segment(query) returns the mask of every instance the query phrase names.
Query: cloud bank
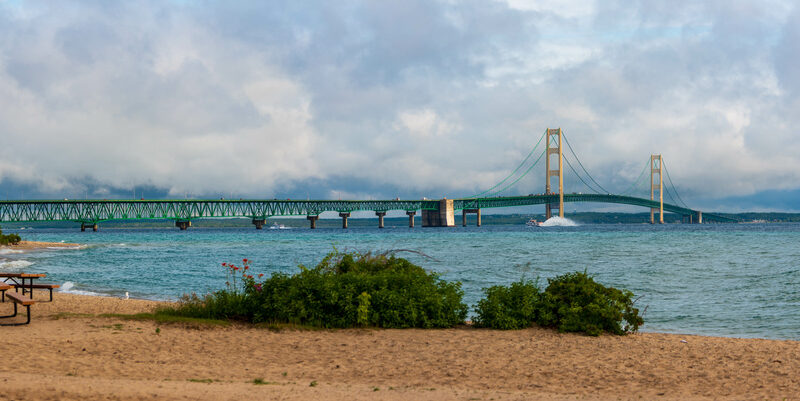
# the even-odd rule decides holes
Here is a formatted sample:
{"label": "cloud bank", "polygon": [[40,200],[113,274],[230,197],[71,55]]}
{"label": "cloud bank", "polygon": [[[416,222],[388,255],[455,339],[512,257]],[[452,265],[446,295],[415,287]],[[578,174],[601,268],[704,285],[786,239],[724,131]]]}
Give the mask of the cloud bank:
{"label": "cloud bank", "polygon": [[[129,197],[136,186],[163,197],[197,196],[362,198],[467,196],[495,185],[523,159],[546,127],[563,127],[585,167],[610,191],[623,191],[637,177],[652,152],[662,154],[683,200],[714,207],[713,199],[744,197],[763,192],[800,189],[800,68],[800,9],[792,2],[561,2],[413,0],[401,2],[341,1],[294,1],[281,4],[237,2],[0,2],[0,189],[5,197]],[[544,166],[509,190],[509,194],[543,192]],[[568,191],[587,191],[578,180],[568,177]]]}

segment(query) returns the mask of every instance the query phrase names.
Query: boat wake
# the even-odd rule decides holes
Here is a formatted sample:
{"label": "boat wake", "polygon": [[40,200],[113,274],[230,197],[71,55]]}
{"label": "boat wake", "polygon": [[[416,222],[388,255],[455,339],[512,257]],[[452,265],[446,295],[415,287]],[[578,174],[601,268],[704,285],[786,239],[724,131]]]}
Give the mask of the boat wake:
{"label": "boat wake", "polygon": [[554,216],[549,219],[539,224],[540,227],[574,227],[579,225],[577,223],[567,218],[563,218]]}

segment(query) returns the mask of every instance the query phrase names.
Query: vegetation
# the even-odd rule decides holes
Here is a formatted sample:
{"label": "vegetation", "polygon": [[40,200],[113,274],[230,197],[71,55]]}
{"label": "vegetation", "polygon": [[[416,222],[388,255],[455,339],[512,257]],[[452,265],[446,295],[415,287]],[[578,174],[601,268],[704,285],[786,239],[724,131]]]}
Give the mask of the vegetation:
{"label": "vegetation", "polygon": [[[251,274],[249,260],[244,258],[241,265],[222,263],[227,275],[226,288],[203,296],[187,295],[175,306],[165,306],[146,318],[162,321],[181,318],[186,322],[232,320],[254,323],[279,330],[286,327],[313,328],[379,327],[386,328],[446,328],[462,324],[467,316],[467,307],[462,301],[463,293],[460,282],[450,283],[406,260],[389,253],[376,254],[342,253],[334,251],[323,258],[319,264],[311,268],[301,266],[297,274],[274,273],[269,277]],[[596,336],[604,332],[620,335],[637,331],[643,320],[634,306],[633,292],[600,285],[584,271],[566,274],[550,279],[546,288],[542,291],[537,282],[523,279],[508,286],[495,286],[484,289],[485,297],[478,302],[474,322],[475,326],[497,329],[519,329],[536,325],[555,328],[563,332],[580,332]]]}
{"label": "vegetation", "polygon": [[605,332],[619,335],[636,332],[643,322],[638,309],[634,307],[633,292],[604,286],[596,282],[585,271],[565,274],[549,280],[547,288],[543,291],[530,281],[513,282],[510,287],[496,286],[484,289],[486,297],[479,302],[475,310],[478,316],[475,321],[477,326],[499,329],[514,329],[531,326],[535,323],[543,327],[553,327],[562,332],[580,332],[595,336]]}
{"label": "vegetation", "polygon": [[291,276],[284,273],[275,273],[261,282],[263,275],[255,276],[249,273],[249,261],[245,258],[241,266],[224,263],[228,277],[227,288],[201,297],[195,295],[185,296],[177,307],[164,309],[158,312],[188,317],[238,320],[256,323],[282,323],[331,328],[360,327],[407,328],[438,328],[451,327],[463,323],[467,313],[467,307],[462,301],[463,294],[460,283],[449,283],[402,258],[389,254],[373,254],[341,253],[334,251],[326,256],[317,266],[310,268],[300,265],[300,272]]}
{"label": "vegetation", "polygon": [[532,322],[536,321],[541,302],[541,292],[536,283],[530,281],[523,280],[511,284],[509,287],[501,286],[495,286],[484,289],[485,297],[478,302],[476,309],[477,315],[473,322],[478,327],[486,327],[505,330],[514,329],[520,329],[531,326]]}
{"label": "vegetation", "polygon": [[2,230],[0,228],[0,245],[9,245],[9,244],[13,245],[17,244],[21,241],[21,237],[19,235],[15,234],[10,234],[6,235],[2,234]]}

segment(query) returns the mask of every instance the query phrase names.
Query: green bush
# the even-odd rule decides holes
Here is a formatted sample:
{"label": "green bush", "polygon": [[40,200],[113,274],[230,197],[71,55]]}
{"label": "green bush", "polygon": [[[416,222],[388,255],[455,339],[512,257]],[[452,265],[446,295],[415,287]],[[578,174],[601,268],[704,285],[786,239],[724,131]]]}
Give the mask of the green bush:
{"label": "green bush", "polygon": [[637,331],[644,321],[639,315],[639,310],[633,306],[633,292],[604,286],[596,282],[585,272],[575,272],[548,279],[548,287],[542,292],[535,283],[523,280],[513,283],[509,287],[495,286],[484,289],[485,298],[479,301],[475,310],[477,314],[475,321],[476,326],[497,329],[518,329],[530,326],[535,323],[543,327],[552,327],[564,332],[580,332],[595,336],[605,332],[620,335]]}
{"label": "green bush", "polygon": [[510,287],[500,286],[495,286],[484,289],[485,297],[479,301],[475,310],[477,314],[473,322],[476,327],[485,327],[495,329],[518,329],[529,327],[537,318],[537,312],[541,297],[540,290],[536,283],[529,281],[522,280],[512,283]]}
{"label": "green bush", "polygon": [[0,230],[0,245],[9,245],[9,244],[13,245],[17,244],[21,241],[21,237],[20,236],[16,234],[12,234],[4,235],[2,234],[2,230]]}
{"label": "green bush", "polygon": [[585,272],[576,272],[562,275],[552,279],[548,279],[548,286],[545,290],[542,297],[537,322],[540,326],[554,327],[563,332],[583,332],[589,335],[596,336],[603,332],[620,335],[637,331],[643,320],[639,315],[639,310],[633,306],[633,293],[627,290],[621,290],[611,287],[606,287],[596,282]]}
{"label": "green bush", "polygon": [[[451,327],[463,323],[467,313],[467,306],[462,303],[463,292],[460,283],[449,283],[441,280],[437,274],[428,272],[405,259],[385,254],[361,254],[331,252],[314,268],[301,267],[298,274],[275,273],[262,282],[247,273],[249,266],[246,258],[242,267],[224,264],[229,273],[228,288],[202,297],[193,296],[185,297],[176,309],[162,312],[185,316],[220,319],[234,319],[252,322],[283,323],[338,328],[367,326],[391,328],[432,328]],[[238,278],[239,270],[243,274]]]}

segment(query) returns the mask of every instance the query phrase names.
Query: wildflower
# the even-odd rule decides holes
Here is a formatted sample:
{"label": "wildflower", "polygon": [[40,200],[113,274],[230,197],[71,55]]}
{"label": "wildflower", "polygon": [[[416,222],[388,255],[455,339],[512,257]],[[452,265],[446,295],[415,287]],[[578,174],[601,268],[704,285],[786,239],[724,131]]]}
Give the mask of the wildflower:
{"label": "wildflower", "polygon": [[244,262],[242,263],[247,263],[248,261],[247,257],[246,259],[245,257],[242,261]]}
{"label": "wildflower", "polygon": [[233,269],[234,271],[238,271],[239,269],[239,267],[234,266]]}
{"label": "wildflower", "polygon": [[227,263],[223,262],[222,265],[224,267],[228,266],[227,265]]}
{"label": "wildflower", "polygon": [[259,276],[257,277],[261,278],[265,275],[262,273],[261,273],[257,275]]}
{"label": "wildflower", "polygon": [[259,292],[262,290],[262,285],[260,284],[255,284],[254,287],[255,290]]}
{"label": "wildflower", "polygon": [[244,267],[244,271],[245,270],[249,269],[249,265],[245,265]]}

